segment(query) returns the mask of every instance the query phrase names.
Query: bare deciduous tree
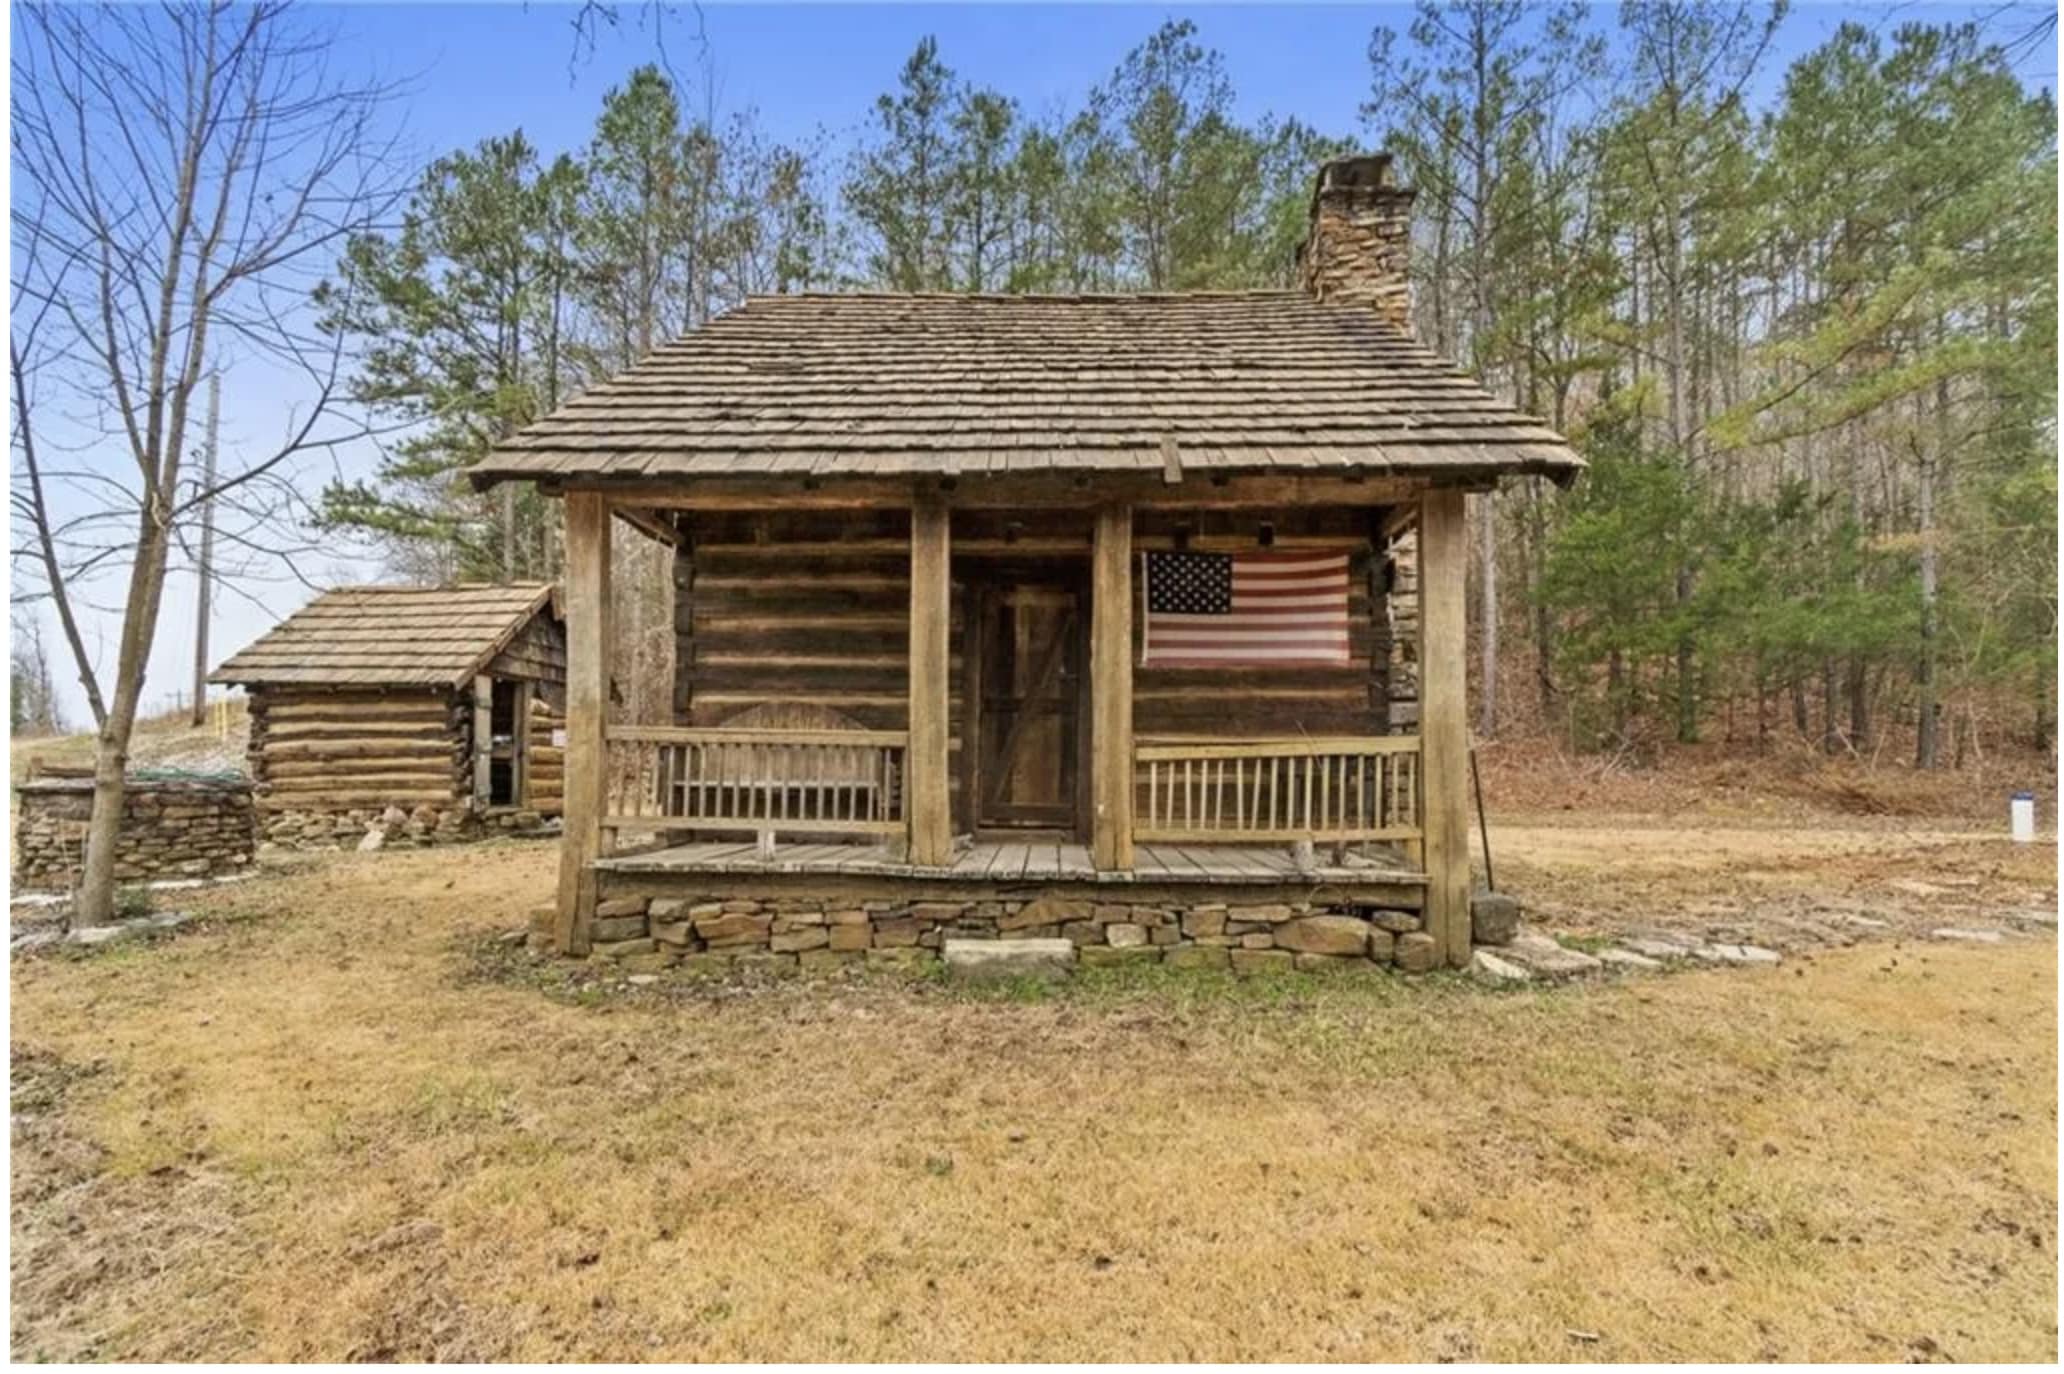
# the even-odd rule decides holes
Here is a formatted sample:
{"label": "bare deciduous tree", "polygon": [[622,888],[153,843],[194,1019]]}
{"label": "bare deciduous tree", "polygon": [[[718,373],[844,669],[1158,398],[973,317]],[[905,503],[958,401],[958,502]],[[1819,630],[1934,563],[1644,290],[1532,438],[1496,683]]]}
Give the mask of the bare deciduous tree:
{"label": "bare deciduous tree", "polygon": [[[393,202],[401,181],[376,126],[392,86],[337,80],[326,68],[327,44],[277,0],[252,4],[175,0],[157,8],[28,4],[15,10],[12,86],[14,300],[10,351],[16,564],[53,605],[98,729],[93,808],[75,918],[95,925],[110,918],[126,761],[159,614],[169,554],[185,522],[212,500],[260,517],[292,498],[283,479],[296,458],[365,433],[334,408],[344,368],[338,345],[308,325],[307,292],[348,235],[368,228]],[[193,401],[217,351],[266,372],[294,397],[284,433],[221,469],[213,483],[181,479],[193,442]],[[91,582],[126,563],[114,662],[104,681],[80,625]]]}

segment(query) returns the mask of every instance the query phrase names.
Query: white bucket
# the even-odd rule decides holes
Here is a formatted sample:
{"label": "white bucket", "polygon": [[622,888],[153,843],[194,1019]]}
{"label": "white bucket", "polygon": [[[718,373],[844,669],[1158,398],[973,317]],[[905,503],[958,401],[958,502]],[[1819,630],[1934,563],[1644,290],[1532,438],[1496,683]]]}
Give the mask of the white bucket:
{"label": "white bucket", "polygon": [[2012,839],[2019,843],[2033,842],[2035,835],[2035,798],[2032,792],[2019,792],[2012,795],[2010,802],[2010,818]]}

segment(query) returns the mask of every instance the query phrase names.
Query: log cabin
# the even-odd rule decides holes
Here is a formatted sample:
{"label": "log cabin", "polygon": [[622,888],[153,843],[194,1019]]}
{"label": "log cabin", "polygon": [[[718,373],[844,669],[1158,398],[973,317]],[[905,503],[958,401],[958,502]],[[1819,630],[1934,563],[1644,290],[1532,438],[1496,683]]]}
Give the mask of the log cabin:
{"label": "log cabin", "polygon": [[325,592],[216,669],[209,681],[245,687],[249,701],[249,761],[263,838],[284,847],[325,847],[359,840],[372,826],[422,844],[475,837],[492,828],[525,828],[561,811],[566,630],[553,586],[540,585],[352,586]]}
{"label": "log cabin", "polygon": [[[569,659],[565,815],[557,902],[537,915],[534,937],[558,949],[661,961],[923,959],[947,937],[1066,937],[1088,963],[1145,959],[1244,970],[1375,960],[1413,969],[1466,963],[1471,950],[1464,625],[1465,497],[1515,473],[1569,482],[1584,465],[1564,439],[1413,340],[1408,279],[1411,198],[1382,154],[1320,168],[1294,290],[1061,296],[814,294],[757,297],[521,430],[469,471],[478,488],[525,480],[564,501]],[[677,676],[670,724],[612,722],[611,544],[621,530],[671,547]]]}

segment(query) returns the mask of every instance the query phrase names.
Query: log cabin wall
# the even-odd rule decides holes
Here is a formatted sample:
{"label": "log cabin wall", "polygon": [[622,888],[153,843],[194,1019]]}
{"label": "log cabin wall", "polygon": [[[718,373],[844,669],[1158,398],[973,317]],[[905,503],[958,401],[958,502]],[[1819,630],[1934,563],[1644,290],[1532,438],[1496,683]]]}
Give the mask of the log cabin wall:
{"label": "log cabin wall", "polygon": [[[1206,668],[1136,667],[1134,675],[1134,726],[1136,735],[1206,735],[1236,737],[1389,733],[1391,729],[1389,683],[1391,632],[1385,604],[1384,561],[1374,555],[1381,512],[1370,508],[1321,507],[1280,510],[1144,511],[1136,519],[1135,544],[1141,550],[1163,550],[1183,546],[1199,552],[1260,551],[1264,524],[1272,533],[1270,551],[1343,550],[1349,551],[1349,664],[1340,667]],[[1144,579],[1135,576],[1133,627],[1136,662],[1144,634]]]}
{"label": "log cabin wall", "polygon": [[1392,535],[1381,559],[1379,583],[1387,588],[1387,614],[1378,614],[1375,650],[1379,660],[1373,667],[1381,679],[1381,688],[1387,700],[1388,733],[1414,733],[1419,723],[1419,576],[1417,528],[1410,526]]}
{"label": "log cabin wall", "polygon": [[[529,730],[525,804],[542,815],[550,816],[562,814],[564,789],[564,680],[552,685],[553,693],[540,692],[532,697]],[[547,698],[556,694],[557,704]]]}
{"label": "log cabin wall", "polygon": [[[675,561],[676,720],[695,726],[739,725],[900,729],[907,725],[909,578],[908,512],[889,510],[708,512],[685,515]],[[1346,666],[1237,669],[1138,668],[1134,676],[1136,733],[1236,736],[1391,732],[1398,679],[1396,638],[1413,630],[1393,623],[1385,594],[1392,561],[1377,555],[1383,510],[1335,507],[1272,510],[1144,510],[1135,520],[1140,550],[1176,548],[1227,551],[1258,549],[1262,524],[1272,526],[1272,549],[1344,548],[1350,551],[1350,661]],[[955,814],[961,822],[962,675],[968,580],[984,567],[1045,565],[1088,573],[1092,514],[1070,510],[954,511],[949,743]],[[1134,656],[1143,630],[1141,579],[1135,577]]]}
{"label": "log cabin wall", "polygon": [[906,725],[909,594],[908,513],[885,511],[707,513],[688,518],[676,557],[676,716],[686,725],[722,725],[751,710],[753,722],[771,726],[835,725],[842,718],[861,728],[900,729]]}

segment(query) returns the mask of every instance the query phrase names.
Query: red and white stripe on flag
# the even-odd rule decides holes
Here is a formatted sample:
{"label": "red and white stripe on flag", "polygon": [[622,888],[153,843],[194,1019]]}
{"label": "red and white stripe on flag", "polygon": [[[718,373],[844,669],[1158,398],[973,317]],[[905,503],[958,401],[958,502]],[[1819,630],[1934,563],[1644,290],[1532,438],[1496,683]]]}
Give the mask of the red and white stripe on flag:
{"label": "red and white stripe on flag", "polygon": [[[1168,667],[1267,666],[1307,664],[1345,665],[1349,662],[1348,553],[1166,554],[1149,552],[1144,556],[1147,585],[1143,665]],[[1196,594],[1199,564],[1223,559],[1230,572],[1230,598],[1223,596],[1224,566],[1216,566],[1218,596]],[[1163,580],[1157,596],[1156,576]]]}

